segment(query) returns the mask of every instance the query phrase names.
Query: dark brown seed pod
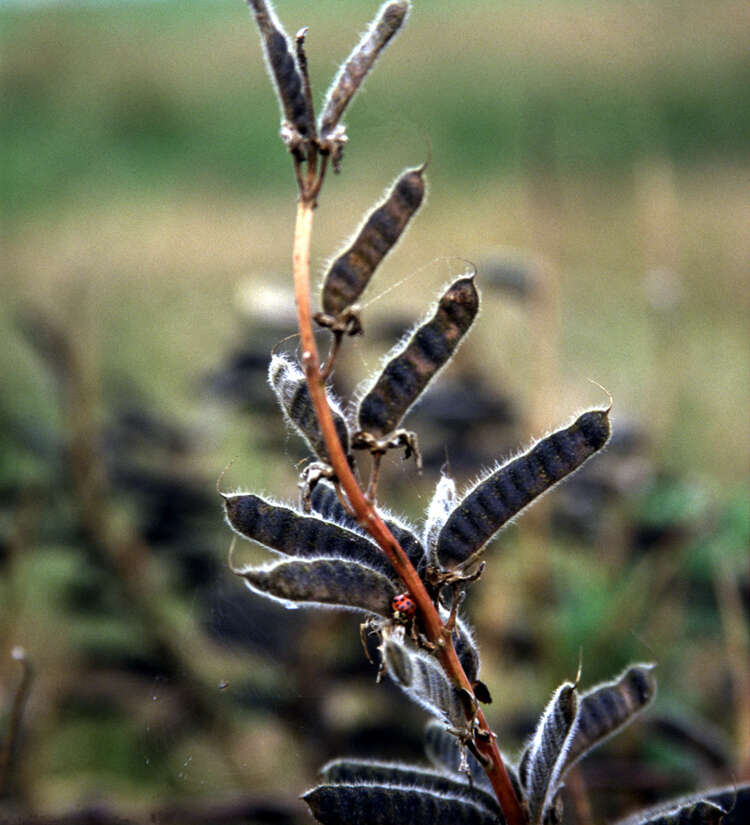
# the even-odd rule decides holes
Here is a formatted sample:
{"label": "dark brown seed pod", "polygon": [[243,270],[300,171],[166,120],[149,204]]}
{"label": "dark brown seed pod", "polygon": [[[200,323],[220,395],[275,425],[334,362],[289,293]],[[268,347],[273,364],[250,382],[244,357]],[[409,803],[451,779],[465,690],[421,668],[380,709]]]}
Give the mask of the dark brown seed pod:
{"label": "dark brown seed pod", "polygon": [[531,823],[541,822],[549,791],[554,791],[556,766],[574,724],[578,708],[578,693],[574,684],[569,682],[560,686],[556,691],[543,714],[528,748],[528,756],[522,760],[523,767],[522,776]]}
{"label": "dark brown seed pod", "polygon": [[[342,506],[332,485],[321,481],[315,487],[311,495],[311,505],[313,510],[324,518],[354,530],[360,529],[355,519]],[[426,559],[425,551],[421,543],[416,537],[414,528],[389,513],[379,509],[379,514],[402,548],[415,568],[419,572],[424,566]]]}
{"label": "dark brown seed pod", "polygon": [[259,543],[276,553],[300,558],[323,557],[360,562],[386,575],[393,576],[391,566],[381,549],[364,536],[339,525],[312,515],[305,515],[289,507],[273,503],[253,494],[226,494],[224,500],[227,521],[234,531],[243,537]]}
{"label": "dark brown seed pod", "polygon": [[412,825],[503,825],[505,820],[495,812],[463,796],[421,789],[396,787],[388,785],[343,785],[322,785],[309,791],[302,797],[310,808],[317,821],[325,825],[392,825],[396,823],[408,823]]}
{"label": "dark brown seed pod", "polygon": [[250,589],[264,596],[286,603],[305,603],[311,606],[338,607],[364,611],[390,618],[392,600],[396,593],[396,589],[392,582],[381,573],[357,562],[338,559],[307,559],[280,562],[272,566],[259,568],[249,567],[234,569],[235,573],[243,578]]}
{"label": "dark brown seed pod", "polygon": [[347,784],[351,785],[364,784],[384,785],[409,788],[415,788],[468,797],[489,810],[500,812],[496,798],[485,790],[467,785],[465,776],[460,779],[446,777],[444,773],[439,773],[411,765],[348,759],[336,759],[325,765],[321,770],[321,779],[328,784]]}
{"label": "dark brown seed pod", "polygon": [[451,358],[476,317],[479,307],[479,296],[472,277],[461,277],[451,284],[440,299],[434,313],[388,355],[386,366],[374,385],[360,400],[358,412],[358,421],[360,429],[377,437],[383,437],[396,429],[407,412],[432,380]]}
{"label": "dark brown seed pod", "polygon": [[425,190],[423,173],[424,167],[407,171],[400,176],[384,201],[370,214],[351,245],[333,261],[324,279],[322,294],[322,306],[325,313],[332,316],[337,316],[357,301],[367,286],[376,268],[397,242],[422,202]]}
{"label": "dark brown seed pod", "polygon": [[637,664],[631,666],[615,680],[598,685],[588,691],[581,697],[575,730],[565,754],[565,758],[558,767],[558,774],[561,780],[564,773],[584,754],[632,721],[636,716],[650,704],[656,693],[656,683],[653,671],[656,665],[651,664]]}
{"label": "dark brown seed pod", "polygon": [[345,131],[339,124],[344,111],[368,74],[378,56],[403,24],[410,6],[409,0],[396,0],[383,5],[367,31],[338,71],[327,93],[320,119],[320,130],[322,149],[336,152],[337,145],[346,142]]}
{"label": "dark brown seed pod", "polygon": [[444,569],[452,569],[460,565],[470,566],[483,551],[487,543],[501,527],[535,499],[578,468],[605,445],[610,435],[609,410],[594,410],[582,414],[573,424],[538,441],[529,451],[497,468],[481,478],[457,505],[446,521],[438,537],[435,562]]}
{"label": "dark brown seed pod", "polygon": [[282,136],[292,152],[301,157],[305,155],[307,141],[315,135],[314,115],[306,98],[303,78],[288,37],[276,16],[270,3],[265,0],[247,0],[252,8],[260,31],[263,48],[269,71],[274,83],[283,113]]}
{"label": "dark brown seed pod", "polygon": [[622,821],[617,825],[724,825],[728,822],[727,817],[728,811],[716,803],[703,799],[656,806],[657,808],[631,816],[626,820]]}
{"label": "dark brown seed pod", "polygon": [[457,728],[464,726],[466,722],[464,707],[460,693],[451,683],[440,666],[432,656],[410,646],[398,637],[395,632],[383,638],[383,657],[388,673],[410,698],[434,716],[443,719]]}
{"label": "dark brown seed pod", "polygon": [[[268,376],[269,383],[280,404],[285,420],[301,435],[318,458],[325,462],[329,461],[328,453],[315,412],[303,372],[296,364],[283,355],[274,353],[270,362]],[[348,429],[343,413],[335,398],[327,391],[328,402],[332,413],[335,427],[345,455],[350,456],[350,445]]]}

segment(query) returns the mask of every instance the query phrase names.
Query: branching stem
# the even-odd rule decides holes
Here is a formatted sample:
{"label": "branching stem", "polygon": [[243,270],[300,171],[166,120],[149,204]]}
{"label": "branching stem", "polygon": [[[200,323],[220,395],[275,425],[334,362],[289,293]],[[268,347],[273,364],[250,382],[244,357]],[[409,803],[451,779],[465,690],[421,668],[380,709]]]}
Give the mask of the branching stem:
{"label": "branching stem", "polygon": [[[318,185],[314,192],[302,193],[298,203],[293,252],[294,288],[302,350],[302,361],[311,398],[332,466],[358,520],[383,550],[417,606],[425,636],[437,647],[437,656],[445,672],[455,685],[473,694],[473,690],[450,641],[446,642],[443,623],[419,576],[403,550],[361,489],[351,469],[341,446],[327,401],[313,328],[310,304],[310,246],[314,211]],[[476,740],[476,748],[487,760],[486,770],[508,825],[525,825],[526,820],[504,766],[493,733],[486,741]],[[482,711],[478,710],[475,717],[480,729],[490,730]]]}

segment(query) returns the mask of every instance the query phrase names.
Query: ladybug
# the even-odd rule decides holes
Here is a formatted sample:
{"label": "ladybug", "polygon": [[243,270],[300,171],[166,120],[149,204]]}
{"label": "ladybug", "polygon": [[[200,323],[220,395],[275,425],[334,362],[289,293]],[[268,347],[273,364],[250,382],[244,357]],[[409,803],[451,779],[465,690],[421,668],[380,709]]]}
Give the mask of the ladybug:
{"label": "ladybug", "polygon": [[393,611],[393,617],[394,621],[400,624],[407,624],[413,620],[416,614],[416,603],[406,592],[395,596],[392,600],[391,606]]}

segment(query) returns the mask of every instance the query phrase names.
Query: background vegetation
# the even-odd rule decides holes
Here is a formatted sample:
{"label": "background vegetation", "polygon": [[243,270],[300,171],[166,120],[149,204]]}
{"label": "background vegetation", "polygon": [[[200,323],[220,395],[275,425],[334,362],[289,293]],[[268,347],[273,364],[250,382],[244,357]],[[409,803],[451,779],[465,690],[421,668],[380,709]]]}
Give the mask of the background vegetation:
{"label": "background vegetation", "polygon": [[[133,818],[182,800],[251,799],[254,822],[307,821],[296,799],[324,760],[343,753],[410,759],[419,754],[422,718],[395,690],[373,686],[351,615],[314,618],[257,604],[225,570],[229,538],[212,485],[229,459],[236,458],[223,483],[292,497],[300,449],[275,416],[263,378],[267,352],[294,329],[288,290],[295,187],[253,25],[240,2],[165,2],[0,8],[4,268],[0,336],[2,451],[0,455],[0,713],[7,729],[20,668],[8,651],[22,644],[36,669],[7,802],[51,814],[104,801]],[[418,520],[445,458],[459,480],[603,398],[592,377],[612,392],[618,441],[589,473],[552,495],[497,541],[489,571],[469,606],[484,651],[484,677],[495,697],[491,715],[506,749],[517,747],[556,683],[574,674],[582,647],[585,685],[613,675],[633,658],[658,660],[661,693],[652,715],[580,773],[596,812],[748,773],[748,488],[750,365],[747,343],[750,245],[750,12],[745,2],[430,2],[420,3],[351,111],[344,172],[324,189],[313,243],[321,266],[399,170],[432,152],[429,202],[371,290],[366,339],[353,344],[337,376],[345,390],[367,375],[390,342],[465,259],[477,262],[485,308],[469,343],[413,422],[429,458],[422,481],[408,464],[391,461],[380,488],[385,503]],[[290,32],[309,24],[308,55],[319,96],[375,8],[371,2],[279,2],[276,9]],[[587,821],[579,788],[576,815]]]}

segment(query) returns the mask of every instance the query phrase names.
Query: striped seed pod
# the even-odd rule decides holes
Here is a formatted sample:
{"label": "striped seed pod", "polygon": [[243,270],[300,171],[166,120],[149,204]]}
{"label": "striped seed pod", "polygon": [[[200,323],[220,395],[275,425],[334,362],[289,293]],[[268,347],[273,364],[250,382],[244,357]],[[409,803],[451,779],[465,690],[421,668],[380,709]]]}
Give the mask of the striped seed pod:
{"label": "striped seed pod", "polygon": [[303,144],[315,135],[314,115],[305,94],[304,80],[288,38],[276,16],[272,6],[267,0],[247,0],[253,9],[260,32],[267,65],[275,86],[284,118],[281,132],[291,151],[304,156]]}
{"label": "striped seed pod", "polygon": [[224,501],[227,521],[232,529],[243,537],[259,543],[276,553],[300,558],[323,557],[360,562],[386,575],[393,576],[391,566],[380,548],[364,536],[332,522],[300,513],[294,509],[273,503],[253,494],[224,495]]}
{"label": "striped seed pod", "polygon": [[381,52],[403,24],[410,6],[409,0],[397,0],[383,4],[368,30],[343,64],[334,79],[327,93],[320,119],[320,132],[322,145],[326,149],[326,142],[333,137],[343,113]]}
{"label": "striped seed pod", "polygon": [[[268,381],[279,402],[285,419],[304,439],[313,453],[321,460],[325,462],[329,461],[328,453],[313,406],[304,374],[298,366],[284,355],[274,353],[269,366]],[[327,391],[328,402],[333,416],[334,425],[345,454],[350,457],[349,435],[347,424],[341,408],[331,394]]]}
{"label": "striped seed pod", "polygon": [[637,664],[629,667],[615,680],[598,685],[588,691],[581,697],[575,730],[557,773],[560,777],[584,754],[632,721],[653,699],[656,693],[656,682],[653,672],[655,664]]}
{"label": "striped seed pod", "polygon": [[438,536],[434,561],[444,569],[452,569],[460,565],[470,566],[479,556],[487,543],[501,527],[536,498],[579,467],[606,444],[610,434],[608,410],[594,410],[582,414],[573,424],[540,440],[527,452],[483,476],[458,504],[448,518]]}
{"label": "striped seed pod", "polygon": [[347,608],[377,614],[389,619],[391,612],[391,602],[396,593],[396,589],[392,582],[381,573],[358,562],[335,559],[310,559],[283,561],[268,567],[244,567],[232,571],[244,579],[248,587],[259,594],[284,603],[304,603],[310,606]]}
{"label": "striped seed pod", "polygon": [[433,657],[406,644],[394,634],[388,634],[383,641],[383,656],[387,671],[391,677],[411,699],[437,718],[443,719],[458,729],[467,723],[461,695],[448,679],[440,666]]}
{"label": "striped seed pod", "polygon": [[745,825],[750,819],[750,782],[741,784],[709,789],[700,794],[694,794],[654,806],[618,821],[615,825],[665,825],[662,817],[673,817],[667,820],[667,825],[715,825],[718,814],[710,805],[720,808],[724,815],[717,820],[723,825]]}
{"label": "striped seed pod", "polygon": [[367,286],[376,268],[396,243],[421,204],[425,193],[424,167],[405,171],[393,186],[385,200],[368,217],[349,248],[334,260],[325,276],[322,292],[322,306],[325,313],[336,316],[356,302]]}
{"label": "striped seed pod", "polygon": [[385,367],[372,388],[359,400],[358,421],[360,429],[377,437],[383,437],[397,428],[409,409],[432,380],[451,358],[476,317],[479,307],[479,296],[471,276],[461,278],[452,283],[442,296],[433,314],[416,328],[412,334],[389,353]]}
{"label": "striped seed pod", "polygon": [[[726,809],[715,803],[704,799],[679,802],[674,804],[660,805],[648,811],[636,814],[623,821],[618,825],[729,825],[731,813]],[[746,821],[737,819],[737,823]]]}
{"label": "striped seed pod", "polygon": [[444,793],[467,796],[490,810],[499,811],[496,798],[484,790],[467,786],[465,778],[450,778],[441,773],[410,765],[349,759],[336,759],[326,764],[321,770],[321,777],[324,782],[332,784],[366,784],[411,787]]}
{"label": "striped seed pod", "polygon": [[533,737],[520,762],[519,773],[524,787],[531,823],[541,822],[549,791],[554,791],[556,766],[574,725],[578,708],[578,694],[574,683],[566,682],[558,688],[541,717]]}
{"label": "striped seed pod", "polygon": [[[329,483],[322,481],[316,485],[311,494],[311,505],[313,510],[327,520],[335,522],[350,529],[359,530],[358,522],[344,509],[339,500],[335,490]],[[414,528],[392,515],[379,509],[379,514],[406,554],[412,564],[418,572],[423,568],[426,560],[426,555],[422,545],[416,536]]]}
{"label": "striped seed pod", "polygon": [[397,823],[409,823],[413,825],[498,825],[504,821],[495,811],[486,808],[464,795],[457,795],[416,788],[361,784],[357,785],[321,785],[309,791],[302,797],[310,808],[316,820],[324,825],[351,825],[356,822],[368,825],[393,825]]}

